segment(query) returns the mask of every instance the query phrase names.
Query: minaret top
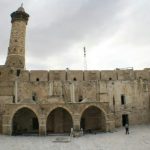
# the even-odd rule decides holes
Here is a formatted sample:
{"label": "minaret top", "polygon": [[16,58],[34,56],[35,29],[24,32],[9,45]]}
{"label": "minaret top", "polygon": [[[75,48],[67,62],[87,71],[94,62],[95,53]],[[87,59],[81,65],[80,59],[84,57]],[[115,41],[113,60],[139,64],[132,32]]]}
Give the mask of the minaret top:
{"label": "minaret top", "polygon": [[23,7],[23,2],[21,5],[17,10],[18,11],[13,12],[11,15],[12,20],[11,21],[12,23],[16,21],[25,21],[26,23],[27,24],[29,16],[25,11]]}
{"label": "minaret top", "polygon": [[19,7],[17,11],[24,12],[25,12],[24,8],[23,7],[23,2],[20,7]]}

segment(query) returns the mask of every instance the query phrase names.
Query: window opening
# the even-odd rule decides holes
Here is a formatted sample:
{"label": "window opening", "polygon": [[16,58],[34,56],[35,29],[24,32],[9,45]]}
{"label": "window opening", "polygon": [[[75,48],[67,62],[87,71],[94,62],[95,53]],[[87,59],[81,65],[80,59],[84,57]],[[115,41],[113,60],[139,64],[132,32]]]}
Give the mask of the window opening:
{"label": "window opening", "polygon": [[33,93],[32,96],[32,100],[35,101],[36,101],[36,93]]}
{"label": "window opening", "polygon": [[15,103],[15,96],[13,94],[13,103]]}
{"label": "window opening", "polygon": [[121,104],[124,105],[125,105],[125,96],[123,95],[121,95]]}
{"label": "window opening", "polygon": [[36,81],[39,81],[39,78],[36,78]]}
{"label": "window opening", "polygon": [[74,76],[73,80],[76,81],[77,80]]}
{"label": "window opening", "polygon": [[21,75],[20,74],[20,70],[18,69],[16,73],[17,76]]}
{"label": "window opening", "polygon": [[83,97],[81,95],[79,98],[79,102],[82,102],[83,101]]}

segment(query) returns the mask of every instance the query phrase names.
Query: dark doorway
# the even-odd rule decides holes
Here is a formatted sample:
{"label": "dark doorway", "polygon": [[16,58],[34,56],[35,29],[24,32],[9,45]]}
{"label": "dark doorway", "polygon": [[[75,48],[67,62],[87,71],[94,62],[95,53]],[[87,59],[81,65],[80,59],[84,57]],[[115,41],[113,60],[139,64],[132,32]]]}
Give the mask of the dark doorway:
{"label": "dark doorway", "polygon": [[122,126],[125,126],[125,124],[129,124],[128,118],[128,114],[123,114],[122,117]]}
{"label": "dark doorway", "polygon": [[53,110],[49,115],[47,119],[47,134],[65,134],[63,133],[67,134],[65,133],[69,134],[68,133],[70,134],[71,130],[72,127],[73,129],[73,125],[72,118],[69,112],[63,108],[57,108]]}
{"label": "dark doorway", "polygon": [[85,119],[83,118],[81,118],[81,128],[84,129],[85,129]]}
{"label": "dark doorway", "polygon": [[35,113],[31,110],[27,108],[23,108],[19,110],[15,113],[15,114],[12,121],[12,135],[29,135],[38,134],[39,132],[39,126],[38,119]]}

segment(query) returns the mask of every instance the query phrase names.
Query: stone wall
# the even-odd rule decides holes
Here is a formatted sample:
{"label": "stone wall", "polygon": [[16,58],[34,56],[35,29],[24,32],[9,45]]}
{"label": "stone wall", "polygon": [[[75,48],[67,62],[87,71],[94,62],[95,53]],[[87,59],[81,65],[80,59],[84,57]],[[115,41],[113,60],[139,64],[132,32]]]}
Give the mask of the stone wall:
{"label": "stone wall", "polygon": [[[131,70],[114,70],[96,71],[89,71],[71,70],[49,70],[51,71],[43,70],[30,70],[32,71],[24,70],[20,70],[21,72],[19,78],[23,81],[30,81],[32,82],[37,80],[38,79],[40,81],[53,81],[57,80],[64,81],[86,81],[101,80],[108,81],[110,80],[115,81],[119,80],[122,81],[141,80],[139,79],[146,80],[150,81],[150,71],[149,69],[141,70],[133,70],[129,69]],[[16,77],[17,70],[13,68],[0,67],[0,81],[13,81],[17,78]]]}
{"label": "stone wall", "polygon": [[[48,71],[44,70],[34,70],[30,71],[26,70],[20,70],[19,76],[17,76],[17,72],[14,68],[10,68],[2,67],[0,70],[0,103],[4,107],[9,104],[15,105],[16,103],[21,104],[19,105],[30,104],[38,105],[45,104],[51,106],[52,104],[56,106],[60,104],[66,105],[70,103],[79,105],[91,103],[94,104],[101,104],[106,111],[106,114],[109,114],[110,117],[106,128],[118,127],[122,126],[122,115],[127,114],[130,124],[137,124],[146,123],[150,122],[150,102],[149,98],[150,90],[150,86],[149,69],[141,70],[113,70],[97,71],[59,70]],[[72,111],[76,114],[77,108],[72,107]],[[124,105],[121,100],[122,94],[124,97]],[[105,108],[105,104],[108,104],[109,107]],[[16,101],[16,89],[17,91],[17,103]],[[4,112],[1,112],[2,117]]]}

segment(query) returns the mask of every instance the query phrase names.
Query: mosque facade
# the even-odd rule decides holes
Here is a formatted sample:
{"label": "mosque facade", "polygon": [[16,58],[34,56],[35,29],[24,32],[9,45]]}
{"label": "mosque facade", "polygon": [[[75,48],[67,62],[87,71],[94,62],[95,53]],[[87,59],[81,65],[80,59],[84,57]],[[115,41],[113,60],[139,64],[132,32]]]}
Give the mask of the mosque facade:
{"label": "mosque facade", "polygon": [[84,70],[86,71],[78,70],[26,70],[25,65],[25,39],[26,29],[29,17],[22,5],[19,9],[11,14],[11,22],[12,24],[6,64],[0,66],[0,133],[8,135],[36,134],[40,135],[61,134],[69,134],[71,133],[75,136],[79,136],[83,133],[102,132],[112,132],[116,128],[123,126],[127,123],[130,125],[143,124],[150,123],[150,69],[146,68],[142,70],[125,69],[107,70]]}

